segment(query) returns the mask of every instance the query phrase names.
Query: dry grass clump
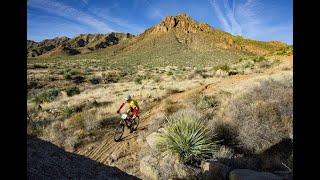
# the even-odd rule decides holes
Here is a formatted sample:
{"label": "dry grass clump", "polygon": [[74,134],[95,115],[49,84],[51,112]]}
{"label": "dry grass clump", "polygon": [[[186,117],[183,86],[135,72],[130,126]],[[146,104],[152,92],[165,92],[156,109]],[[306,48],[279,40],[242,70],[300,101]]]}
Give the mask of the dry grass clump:
{"label": "dry grass clump", "polygon": [[166,90],[166,94],[169,95],[183,92],[184,91],[176,88],[169,88],[167,89]]}
{"label": "dry grass clump", "polygon": [[233,122],[235,123],[239,130],[239,134],[238,139],[243,147],[256,153],[258,153],[266,149],[280,141],[281,139],[289,137],[292,130],[293,106],[292,77],[289,77],[289,79],[277,80],[270,79],[262,81],[259,86],[255,86],[239,95],[232,98],[227,109]]}
{"label": "dry grass clump", "polygon": [[164,108],[164,112],[166,116],[167,114],[167,116],[172,114],[180,109],[180,106],[176,103],[170,100],[166,100]]}

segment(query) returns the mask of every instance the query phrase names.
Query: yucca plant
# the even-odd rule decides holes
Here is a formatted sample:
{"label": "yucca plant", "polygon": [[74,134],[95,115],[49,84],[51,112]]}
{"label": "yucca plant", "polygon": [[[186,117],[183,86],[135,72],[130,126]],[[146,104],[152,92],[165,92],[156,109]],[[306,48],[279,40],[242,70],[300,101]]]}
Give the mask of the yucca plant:
{"label": "yucca plant", "polygon": [[198,162],[206,158],[210,158],[217,149],[216,141],[212,140],[210,135],[210,131],[202,120],[198,116],[193,113],[183,112],[180,111],[174,115],[172,119],[164,127],[165,131],[159,135],[158,142],[158,146],[161,151],[166,152],[170,152],[178,155],[183,163],[191,163]]}

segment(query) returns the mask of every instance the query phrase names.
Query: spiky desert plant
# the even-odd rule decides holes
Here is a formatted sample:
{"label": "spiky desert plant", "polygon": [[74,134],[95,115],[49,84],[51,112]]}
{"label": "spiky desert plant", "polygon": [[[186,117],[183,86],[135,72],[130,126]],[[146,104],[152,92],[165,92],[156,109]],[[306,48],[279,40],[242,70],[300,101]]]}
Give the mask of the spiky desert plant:
{"label": "spiky desert plant", "polygon": [[193,112],[187,111],[180,111],[173,115],[171,120],[165,125],[163,133],[159,135],[158,140],[158,146],[161,151],[166,152],[170,152],[178,155],[183,163],[189,163],[198,162],[206,158],[210,158],[217,149],[216,141],[212,140],[210,136],[210,132],[205,123],[205,122],[200,119],[198,115]]}

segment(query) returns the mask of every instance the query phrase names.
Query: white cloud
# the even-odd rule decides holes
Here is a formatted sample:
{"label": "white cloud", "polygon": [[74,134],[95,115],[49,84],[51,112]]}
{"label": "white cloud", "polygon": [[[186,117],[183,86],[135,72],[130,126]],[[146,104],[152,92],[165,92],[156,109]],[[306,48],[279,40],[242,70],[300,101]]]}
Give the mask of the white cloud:
{"label": "white cloud", "polygon": [[164,16],[158,8],[157,8],[147,0],[144,0],[144,1],[151,9],[150,8],[151,13],[149,13],[149,16],[152,18],[157,18],[159,17],[163,19],[164,17]]}
{"label": "white cloud", "polygon": [[272,37],[276,37],[278,38],[286,36],[285,32],[292,34],[292,28],[289,23],[287,24],[279,24],[267,25],[266,23],[267,17],[263,14],[264,6],[259,0],[247,0],[240,2],[232,0],[232,4],[230,7],[229,0],[208,0],[214,11],[216,16],[221,24],[224,30],[235,35],[241,35],[257,39],[264,39]]}
{"label": "white cloud", "polygon": [[95,15],[103,20],[113,23],[114,23],[119,26],[122,27],[128,31],[132,31],[136,33],[139,33],[143,31],[144,29],[137,25],[129,23],[127,20],[119,18],[112,17],[109,12],[110,12],[110,9],[116,7],[116,5],[114,5],[109,8],[105,9],[96,8],[92,8],[91,12]]}
{"label": "white cloud", "polygon": [[72,7],[56,1],[44,0],[31,0],[28,2],[28,6],[31,7],[41,9],[54,14],[64,17],[68,19],[77,21],[84,24],[96,29],[96,30],[104,32],[109,32],[116,31],[110,27],[105,23],[90,15],[86,13],[76,9]]}

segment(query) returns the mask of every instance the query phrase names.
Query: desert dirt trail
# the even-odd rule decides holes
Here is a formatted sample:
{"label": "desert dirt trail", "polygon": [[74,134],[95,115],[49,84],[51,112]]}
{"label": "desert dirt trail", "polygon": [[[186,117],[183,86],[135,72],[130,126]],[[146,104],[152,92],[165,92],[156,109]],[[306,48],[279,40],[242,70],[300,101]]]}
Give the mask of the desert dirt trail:
{"label": "desert dirt trail", "polygon": [[141,119],[139,127],[137,131],[131,134],[128,131],[128,129],[125,130],[122,141],[114,143],[113,136],[114,131],[112,130],[106,134],[103,141],[95,147],[79,149],[76,153],[83,155],[89,158],[110,166],[115,166],[123,171],[141,178],[141,175],[139,169],[139,152],[143,146],[144,140],[139,139],[138,131],[139,132],[148,130],[148,125],[152,123],[156,115],[163,110],[168,100],[178,103],[183,104],[182,102],[195,96],[201,93],[212,94],[218,93],[221,90],[227,89],[231,91],[238,91],[235,87],[250,83],[252,83],[254,79],[269,76],[273,74],[281,73],[287,71],[292,71],[292,66],[293,56],[285,56],[280,58],[280,64],[265,70],[260,73],[254,73],[243,75],[235,75],[224,78],[220,78],[211,80],[208,83],[200,85],[197,87],[183,92],[170,95],[152,105],[146,110],[141,112],[140,119]]}

